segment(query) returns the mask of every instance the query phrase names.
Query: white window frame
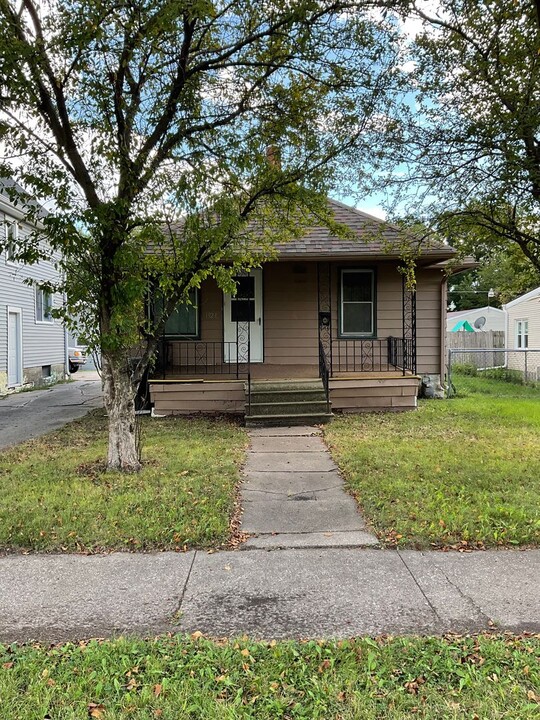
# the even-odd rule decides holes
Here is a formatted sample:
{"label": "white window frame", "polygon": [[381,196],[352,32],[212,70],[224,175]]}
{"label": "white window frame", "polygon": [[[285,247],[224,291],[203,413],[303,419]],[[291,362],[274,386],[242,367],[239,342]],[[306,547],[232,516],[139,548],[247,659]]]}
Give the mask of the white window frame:
{"label": "white window frame", "polygon": [[523,318],[515,320],[515,349],[528,349],[528,338],[529,334],[528,323],[529,325],[528,318]]}
{"label": "white window frame", "polygon": [[21,264],[19,260],[14,259],[10,254],[13,252],[12,247],[18,240],[20,236],[20,229],[19,222],[15,220],[10,221],[5,218],[4,221],[4,228],[6,244],[5,251],[5,263],[12,266],[18,266]]}
{"label": "white window frame", "polygon": [[[35,300],[35,320],[36,324],[44,324],[49,325],[54,323],[54,319],[51,314],[48,318],[43,315],[43,310],[45,306],[44,300],[46,296],[50,297],[50,309],[52,310],[54,307],[54,294],[48,292],[42,288],[36,287],[34,296]],[[42,297],[41,306],[41,319],[38,315],[38,296],[41,292]]]}
{"label": "white window frame", "polygon": [[22,308],[8,305],[6,309],[7,334],[6,339],[7,340],[6,345],[7,352],[6,359],[6,367],[7,381],[9,384],[9,374],[8,370],[10,349],[9,344],[9,314],[15,314],[19,315],[20,331],[18,338],[19,360],[18,374],[21,381],[13,385],[7,385],[10,387],[21,387],[24,383],[24,343],[23,336],[24,332],[23,319],[23,312]]}
{"label": "white window frame", "polygon": [[[376,336],[375,315],[375,306],[376,302],[375,289],[375,270],[372,268],[350,267],[352,268],[341,268],[339,280],[340,293],[339,302],[339,337],[346,338],[373,338]],[[344,329],[344,307],[343,278],[346,273],[362,273],[370,275],[371,279],[371,302],[363,301],[355,303],[351,303],[351,301],[345,301],[345,303],[354,304],[371,304],[371,331],[362,333],[354,332],[346,332]]]}

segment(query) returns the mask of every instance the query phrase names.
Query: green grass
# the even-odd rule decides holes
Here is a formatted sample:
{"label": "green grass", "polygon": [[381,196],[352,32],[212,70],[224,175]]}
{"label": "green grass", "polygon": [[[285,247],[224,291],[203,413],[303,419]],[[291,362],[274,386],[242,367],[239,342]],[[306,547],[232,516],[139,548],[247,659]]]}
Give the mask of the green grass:
{"label": "green grass", "polygon": [[326,437],[350,487],[379,536],[389,544],[423,547],[460,545],[485,546],[517,546],[538,545],[540,540],[540,389],[493,380],[456,375],[453,379],[459,395],[448,401],[422,401],[417,412],[397,414],[341,416],[326,429]]}
{"label": "green grass", "polygon": [[0,647],[0,720],[76,720],[91,717],[107,720],[234,720],[248,718],[259,720],[401,720],[414,717],[428,720],[463,719],[494,720],[501,718],[530,720],[540,717],[539,670],[540,638],[498,637],[410,638],[332,642],[255,643],[244,640],[215,643],[205,639],[163,638],[150,641],[120,639],[44,649],[40,647]]}
{"label": "green grass", "polygon": [[240,465],[243,461],[247,437],[240,428],[230,422],[199,419],[142,419],[142,431],[144,468],[138,475],[104,471],[106,452],[106,421],[103,411],[95,411],[82,420],[74,422],[59,431],[0,453],[0,550],[67,551],[122,549],[143,550],[217,546],[227,541]]}

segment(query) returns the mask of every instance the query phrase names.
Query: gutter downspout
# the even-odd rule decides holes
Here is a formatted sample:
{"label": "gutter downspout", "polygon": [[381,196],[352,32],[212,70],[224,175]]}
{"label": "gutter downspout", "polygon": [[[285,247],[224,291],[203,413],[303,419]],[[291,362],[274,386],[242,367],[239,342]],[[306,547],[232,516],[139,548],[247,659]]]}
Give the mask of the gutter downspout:
{"label": "gutter downspout", "polygon": [[447,374],[447,356],[446,351],[447,339],[447,322],[446,318],[447,312],[447,299],[448,277],[443,273],[443,277],[440,284],[440,299],[441,303],[440,307],[441,323],[440,363],[441,379],[441,383],[446,380]]}

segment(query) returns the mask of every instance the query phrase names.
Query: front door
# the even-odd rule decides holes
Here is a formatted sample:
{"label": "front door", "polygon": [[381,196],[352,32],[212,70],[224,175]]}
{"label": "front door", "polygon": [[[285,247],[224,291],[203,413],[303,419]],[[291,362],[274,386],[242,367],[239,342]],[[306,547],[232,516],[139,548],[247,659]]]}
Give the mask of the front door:
{"label": "front door", "polygon": [[247,348],[249,343],[250,348],[249,357],[251,362],[263,362],[263,313],[262,290],[262,268],[257,268],[244,275],[235,277],[238,288],[236,295],[224,294],[224,358],[226,363],[247,362],[248,356]]}
{"label": "front door", "polygon": [[22,315],[21,310],[8,308],[8,386],[13,387],[22,384]]}

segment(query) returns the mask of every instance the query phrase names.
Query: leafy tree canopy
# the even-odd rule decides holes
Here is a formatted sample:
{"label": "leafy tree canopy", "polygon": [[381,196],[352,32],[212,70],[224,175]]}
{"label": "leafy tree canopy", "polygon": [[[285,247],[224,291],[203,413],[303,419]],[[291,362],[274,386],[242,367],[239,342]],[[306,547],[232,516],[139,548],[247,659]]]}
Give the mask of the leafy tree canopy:
{"label": "leafy tree canopy", "polygon": [[540,27],[537,3],[530,0],[441,0],[433,6],[413,0],[402,3],[403,14],[422,23],[422,30],[405,50],[415,97],[414,107],[396,135],[395,158],[402,168],[393,176],[398,187],[395,203],[430,224],[454,243],[468,234],[485,234],[496,251],[500,243],[514,243],[533,267],[540,269]]}
{"label": "leafy tree canopy", "polygon": [[[385,150],[400,84],[393,24],[370,14],[371,3],[330,0],[174,0],[70,0],[64,3],[0,0],[0,75],[2,79],[1,132],[6,158],[3,170],[39,197],[53,198],[52,213],[43,220],[44,233],[66,279],[57,289],[67,292],[66,312],[85,318],[87,334],[102,348],[106,405],[110,420],[109,465],[129,469],[139,467],[134,448],[133,389],[153,354],[162,326],[174,305],[211,274],[223,289],[233,290],[232,275],[259,262],[275,242],[295,235],[315,219],[331,223],[323,198],[330,187],[368,182]],[[165,301],[152,323],[145,317],[144,300],[150,276]],[[35,259],[43,245],[31,237],[19,250],[24,259]],[[129,360],[136,344],[141,360],[133,371]],[[273,147],[273,161],[268,161],[267,148]]]}

